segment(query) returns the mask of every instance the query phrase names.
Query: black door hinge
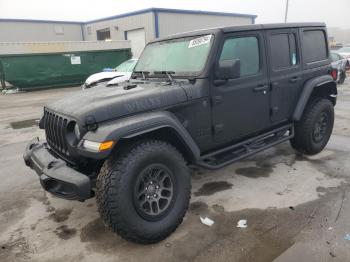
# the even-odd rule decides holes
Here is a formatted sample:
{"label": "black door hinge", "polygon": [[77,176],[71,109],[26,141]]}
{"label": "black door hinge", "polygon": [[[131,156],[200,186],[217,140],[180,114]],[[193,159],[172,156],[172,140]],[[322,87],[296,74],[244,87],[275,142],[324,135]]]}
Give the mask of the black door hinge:
{"label": "black door hinge", "polygon": [[270,108],[270,115],[274,115],[278,113],[279,109],[277,106],[273,106],[275,107]]}

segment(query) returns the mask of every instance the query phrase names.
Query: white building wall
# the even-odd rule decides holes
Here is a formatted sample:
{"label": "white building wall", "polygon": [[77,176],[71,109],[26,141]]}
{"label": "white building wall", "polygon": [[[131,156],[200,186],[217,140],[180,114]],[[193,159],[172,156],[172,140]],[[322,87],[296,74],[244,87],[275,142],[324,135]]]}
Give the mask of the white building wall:
{"label": "white building wall", "polygon": [[254,23],[252,17],[234,16],[206,15],[208,14],[186,14],[176,13],[158,12],[159,30],[159,36],[162,37],[177,33],[209,28],[240,25],[250,24]]}
{"label": "white building wall", "polygon": [[10,21],[0,21],[0,42],[18,42],[59,41],[82,41],[83,39],[81,28],[81,24],[71,23],[54,23],[48,22]]}
{"label": "white building wall", "polygon": [[102,21],[93,22],[83,25],[83,32],[85,39],[89,41],[93,41],[97,40],[97,35],[96,31],[102,29],[106,28],[110,28],[111,40],[124,40],[124,32],[126,31],[144,28],[145,32],[145,37],[146,43],[153,39],[155,35],[154,27],[154,17],[153,12],[147,12],[149,13],[140,14],[124,17],[118,18]]}

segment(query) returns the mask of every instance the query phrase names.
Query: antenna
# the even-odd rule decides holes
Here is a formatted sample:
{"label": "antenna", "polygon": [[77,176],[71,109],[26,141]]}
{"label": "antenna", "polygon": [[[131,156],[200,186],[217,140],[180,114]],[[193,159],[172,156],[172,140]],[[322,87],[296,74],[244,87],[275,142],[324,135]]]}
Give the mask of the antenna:
{"label": "antenna", "polygon": [[285,23],[287,23],[288,15],[289,4],[289,0],[286,0],[286,4],[285,15]]}

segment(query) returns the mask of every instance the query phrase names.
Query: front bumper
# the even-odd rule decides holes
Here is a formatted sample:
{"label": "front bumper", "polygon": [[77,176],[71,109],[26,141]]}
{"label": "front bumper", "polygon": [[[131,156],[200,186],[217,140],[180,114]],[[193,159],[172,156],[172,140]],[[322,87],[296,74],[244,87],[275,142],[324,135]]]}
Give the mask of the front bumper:
{"label": "front bumper", "polygon": [[61,159],[57,158],[50,152],[46,142],[40,142],[38,138],[34,138],[27,146],[23,157],[26,165],[35,170],[39,177],[42,187],[47,191],[58,197],[71,200],[77,200],[82,201],[92,197],[94,195],[92,190],[90,178],[84,174],[77,171],[71,167],[67,166],[66,162]]}

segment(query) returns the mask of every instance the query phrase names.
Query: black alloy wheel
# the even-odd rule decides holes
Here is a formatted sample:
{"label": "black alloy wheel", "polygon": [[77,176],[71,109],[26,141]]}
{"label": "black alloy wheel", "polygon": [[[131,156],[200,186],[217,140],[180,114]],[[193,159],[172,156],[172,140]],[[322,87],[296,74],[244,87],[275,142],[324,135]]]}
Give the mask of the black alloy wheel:
{"label": "black alloy wheel", "polygon": [[141,216],[147,220],[152,221],[156,220],[160,218],[167,213],[167,212],[171,207],[174,200],[174,184],[173,175],[171,171],[163,164],[157,163],[146,167],[139,175],[135,184],[134,195],[134,204],[137,211]]}

